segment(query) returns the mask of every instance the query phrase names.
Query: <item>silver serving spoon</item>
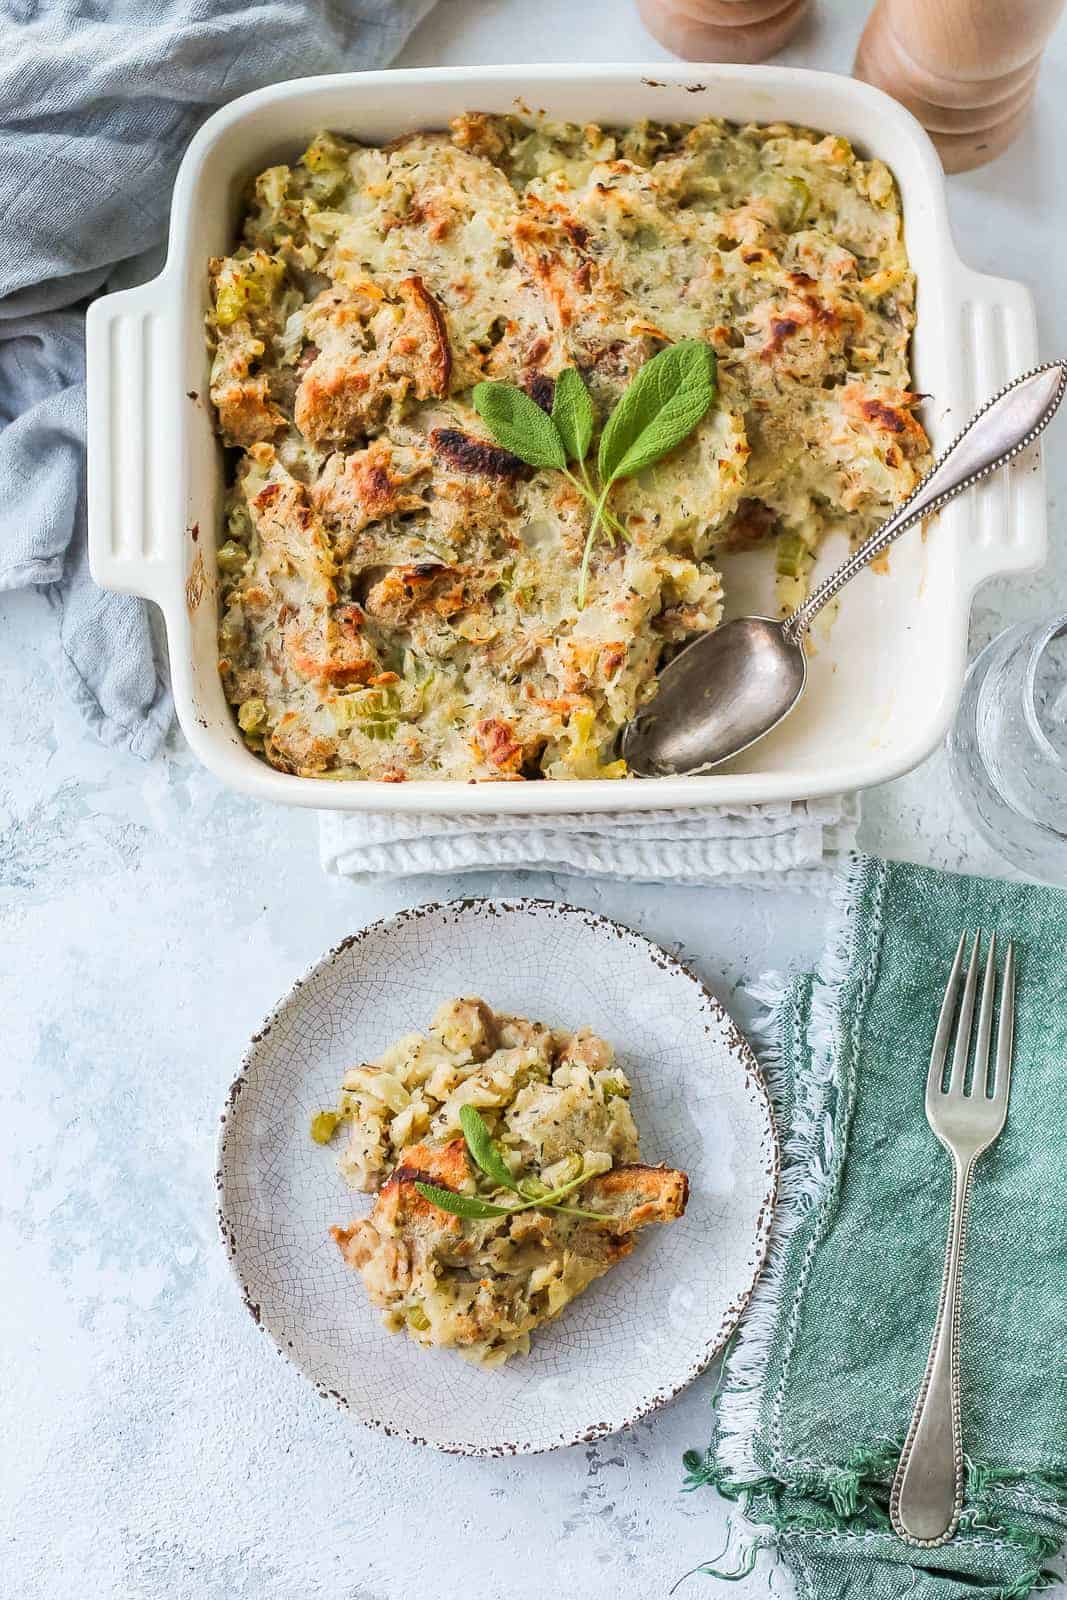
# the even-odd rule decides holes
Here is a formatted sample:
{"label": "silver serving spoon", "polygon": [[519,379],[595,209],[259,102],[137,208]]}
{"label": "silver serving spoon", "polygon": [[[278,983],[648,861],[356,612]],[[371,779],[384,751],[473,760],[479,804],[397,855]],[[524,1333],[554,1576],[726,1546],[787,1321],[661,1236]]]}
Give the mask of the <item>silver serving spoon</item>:
{"label": "silver serving spoon", "polygon": [[783,621],[759,616],[734,619],[686,647],[660,674],[655,698],[623,727],[619,748],[633,774],[642,777],[701,774],[741,752],[777,726],[796,704],[805,686],[807,668],[802,639],[813,618],[854,576],[905,531],[1027,448],[1051,420],[1067,388],[1067,362],[1058,361],[1033,369],[1002,389],[970,421],[894,515]]}

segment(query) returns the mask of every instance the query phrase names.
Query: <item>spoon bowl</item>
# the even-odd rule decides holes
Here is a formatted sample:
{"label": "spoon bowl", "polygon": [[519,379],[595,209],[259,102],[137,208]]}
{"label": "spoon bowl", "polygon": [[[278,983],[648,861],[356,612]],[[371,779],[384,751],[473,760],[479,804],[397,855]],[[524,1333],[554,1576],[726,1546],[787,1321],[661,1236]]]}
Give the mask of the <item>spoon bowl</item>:
{"label": "spoon bowl", "polygon": [[784,631],[782,621],[755,616],[736,619],[697,639],[672,660],[659,676],[657,694],[647,710],[639,713],[624,728],[619,748],[631,771],[641,777],[700,774],[750,746],[769,731],[789,713],[805,687],[807,667],[802,644]]}

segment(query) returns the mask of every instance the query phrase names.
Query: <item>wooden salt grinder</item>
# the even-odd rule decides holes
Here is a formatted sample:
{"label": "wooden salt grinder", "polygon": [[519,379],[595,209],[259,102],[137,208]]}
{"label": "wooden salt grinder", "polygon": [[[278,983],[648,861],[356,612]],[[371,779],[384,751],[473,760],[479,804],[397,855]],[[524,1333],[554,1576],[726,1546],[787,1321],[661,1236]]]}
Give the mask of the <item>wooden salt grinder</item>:
{"label": "wooden salt grinder", "polygon": [[1028,113],[1044,48],[1066,0],[877,0],[858,47],[853,74],[887,91],[914,113],[933,138],[947,172],[964,172],[992,160],[1015,139]]}
{"label": "wooden salt grinder", "polygon": [[757,63],[779,50],[793,34],[808,8],[809,0],[638,0],[638,9],[645,26],[659,42],[676,55],[689,60],[737,63]]}

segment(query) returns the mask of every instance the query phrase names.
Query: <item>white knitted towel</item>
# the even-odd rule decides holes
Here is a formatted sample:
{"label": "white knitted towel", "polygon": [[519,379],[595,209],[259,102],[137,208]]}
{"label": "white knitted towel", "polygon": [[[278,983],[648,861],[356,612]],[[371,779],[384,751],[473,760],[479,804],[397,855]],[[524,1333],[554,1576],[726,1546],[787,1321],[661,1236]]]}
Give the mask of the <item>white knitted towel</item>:
{"label": "white knitted towel", "polygon": [[820,800],[766,805],[536,817],[322,812],[319,845],[324,870],[361,881],[421,874],[442,874],[481,870],[530,869],[643,882],[815,887],[831,876],[841,856],[855,844],[859,805],[855,796],[837,796]]}

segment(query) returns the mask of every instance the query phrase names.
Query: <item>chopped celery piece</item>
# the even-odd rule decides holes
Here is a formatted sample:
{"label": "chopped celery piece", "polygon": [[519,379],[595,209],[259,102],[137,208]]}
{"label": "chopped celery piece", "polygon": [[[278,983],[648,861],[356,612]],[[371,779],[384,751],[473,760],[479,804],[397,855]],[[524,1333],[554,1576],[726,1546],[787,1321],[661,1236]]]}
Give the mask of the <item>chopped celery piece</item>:
{"label": "chopped celery piece", "polygon": [[321,1111],[312,1118],[310,1126],[311,1137],[316,1143],[324,1145],[330,1142],[338,1126],[343,1119],[341,1113],[334,1111]]}
{"label": "chopped celery piece", "polygon": [[805,570],[811,558],[810,552],[804,541],[799,535],[786,533],[779,537],[776,556],[776,571],[779,576],[794,578],[799,577]]}
{"label": "chopped celery piece", "polygon": [[249,553],[247,548],[228,539],[217,551],[217,563],[220,570],[225,576],[237,576],[248,560]]}
{"label": "chopped celery piece", "polygon": [[253,698],[242,703],[239,709],[237,718],[239,725],[244,732],[255,732],[260,731],[265,727],[267,720],[267,708],[263,700],[258,698]]}

